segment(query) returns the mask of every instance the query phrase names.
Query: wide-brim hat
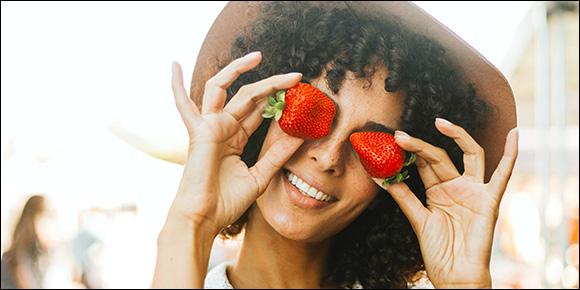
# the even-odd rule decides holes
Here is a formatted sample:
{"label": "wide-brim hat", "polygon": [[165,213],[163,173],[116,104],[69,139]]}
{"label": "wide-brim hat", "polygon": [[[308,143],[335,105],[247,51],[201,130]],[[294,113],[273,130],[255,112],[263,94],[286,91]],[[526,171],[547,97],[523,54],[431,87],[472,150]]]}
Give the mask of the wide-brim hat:
{"label": "wide-brim hat", "polygon": [[[484,126],[473,137],[484,148],[486,156],[486,181],[488,181],[499,162],[503,154],[507,134],[517,123],[514,97],[509,83],[500,71],[473,48],[448,28],[416,5],[410,2],[387,2],[321,1],[312,3],[324,8],[344,8],[349,9],[356,15],[372,15],[385,18],[395,16],[400,24],[407,29],[430,39],[441,45],[446,51],[446,55],[451,64],[457,68],[463,80],[474,85],[477,95],[491,105],[493,109]],[[219,70],[218,66],[220,61],[230,58],[230,51],[236,37],[243,33],[245,28],[261,16],[261,6],[266,2],[229,2],[216,19],[209,31],[199,52],[192,79],[191,96],[198,106],[202,105],[203,84]]]}

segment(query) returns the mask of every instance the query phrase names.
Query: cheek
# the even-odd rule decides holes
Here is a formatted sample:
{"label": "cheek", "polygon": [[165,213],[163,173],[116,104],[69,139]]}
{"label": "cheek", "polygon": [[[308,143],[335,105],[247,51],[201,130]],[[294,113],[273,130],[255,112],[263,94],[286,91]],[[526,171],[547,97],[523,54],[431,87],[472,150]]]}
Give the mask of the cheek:
{"label": "cheek", "polygon": [[380,188],[371,178],[366,171],[356,156],[355,157],[356,153],[354,153],[352,158],[349,160],[347,165],[349,170],[345,181],[344,188],[348,188],[348,191],[353,198],[360,202],[366,203],[370,203],[376,196],[379,192]]}
{"label": "cheek", "polygon": [[350,203],[357,209],[356,212],[359,212],[365,209],[375,198],[379,192],[379,187],[371,180],[369,181],[367,176],[354,180],[348,187],[347,186],[350,199]]}

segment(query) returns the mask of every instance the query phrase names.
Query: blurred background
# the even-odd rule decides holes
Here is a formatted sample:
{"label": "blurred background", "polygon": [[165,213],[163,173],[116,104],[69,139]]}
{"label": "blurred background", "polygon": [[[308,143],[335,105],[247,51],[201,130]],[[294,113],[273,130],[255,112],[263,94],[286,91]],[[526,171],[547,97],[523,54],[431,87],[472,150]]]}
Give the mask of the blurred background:
{"label": "blurred background", "polygon": [[[33,257],[26,281],[30,287],[73,288],[125,288],[148,287],[151,282],[156,252],[156,238],[180,180],[182,167],[177,164],[186,149],[187,136],[174,105],[170,85],[170,64],[174,59],[182,64],[186,77],[191,76],[199,48],[212,22],[226,2],[149,2],[143,3],[1,2],[1,253],[16,247],[25,248]],[[507,76],[515,93],[520,134],[520,156],[502,204],[496,232],[491,264],[494,288],[578,288],[579,174],[579,21],[578,2],[561,1],[549,2],[455,2],[415,2],[445,24],[483,54]],[[233,257],[238,241],[216,241],[210,264]],[[30,237],[30,229],[38,231],[38,238]],[[7,273],[2,259],[2,281]],[[15,230],[18,243],[11,243]]]}

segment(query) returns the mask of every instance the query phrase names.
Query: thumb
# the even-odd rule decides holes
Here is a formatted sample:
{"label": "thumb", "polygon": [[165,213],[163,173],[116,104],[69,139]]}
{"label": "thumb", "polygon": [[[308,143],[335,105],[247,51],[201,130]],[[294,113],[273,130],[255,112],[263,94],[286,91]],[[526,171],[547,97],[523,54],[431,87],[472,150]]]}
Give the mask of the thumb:
{"label": "thumb", "polygon": [[405,183],[401,182],[389,185],[383,185],[384,179],[377,178],[373,178],[373,181],[388,192],[399,206],[409,221],[418,236],[421,231],[419,230],[424,223],[428,216],[429,211]]}
{"label": "thumb", "polygon": [[258,194],[262,194],[270,182],[273,177],[298,149],[305,140],[299,138],[293,137],[286,134],[282,134],[280,139],[273,144],[264,155],[249,171],[256,181],[258,186]]}

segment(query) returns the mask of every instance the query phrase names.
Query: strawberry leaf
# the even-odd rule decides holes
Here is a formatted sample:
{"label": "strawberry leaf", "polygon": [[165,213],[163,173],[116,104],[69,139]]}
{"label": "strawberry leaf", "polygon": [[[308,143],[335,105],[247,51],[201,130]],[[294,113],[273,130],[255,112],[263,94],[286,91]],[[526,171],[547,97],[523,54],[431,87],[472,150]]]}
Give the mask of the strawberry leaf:
{"label": "strawberry leaf", "polygon": [[403,165],[405,167],[410,165],[416,161],[416,154],[412,152],[411,152],[408,159],[407,160]]}
{"label": "strawberry leaf", "polygon": [[265,112],[261,115],[265,118],[271,118],[275,116],[275,113],[271,112]]}
{"label": "strawberry leaf", "polygon": [[385,179],[382,184],[385,186],[395,184],[403,181],[408,179],[410,176],[408,175],[408,171],[402,171],[404,172],[400,172],[392,176]]}
{"label": "strawberry leaf", "polygon": [[383,181],[383,186],[387,186],[388,185],[393,184],[393,182],[396,178],[396,176],[392,176],[388,178]]}
{"label": "strawberry leaf", "polygon": [[274,106],[277,110],[282,111],[284,110],[285,104],[284,102],[279,102],[274,105]]}
{"label": "strawberry leaf", "polygon": [[268,105],[270,106],[274,106],[277,102],[274,98],[273,96],[269,96],[268,99]]}
{"label": "strawberry leaf", "polygon": [[276,93],[276,98],[277,96],[278,101],[285,102],[285,91],[281,90]]}
{"label": "strawberry leaf", "polygon": [[285,105],[284,98],[285,100],[285,91],[281,90],[277,92],[276,91],[276,96],[269,96],[268,99],[267,105],[262,115],[265,118],[275,118],[277,122],[281,118]]}

